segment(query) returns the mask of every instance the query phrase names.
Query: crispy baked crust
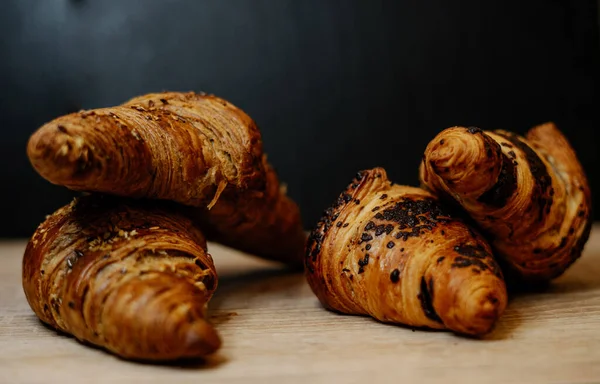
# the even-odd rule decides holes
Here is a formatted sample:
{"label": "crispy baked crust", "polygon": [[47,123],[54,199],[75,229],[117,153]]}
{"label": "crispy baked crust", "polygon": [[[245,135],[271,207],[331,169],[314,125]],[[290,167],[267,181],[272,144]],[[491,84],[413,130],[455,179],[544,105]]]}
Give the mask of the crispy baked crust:
{"label": "crispy baked crust", "polygon": [[264,191],[258,192],[251,190],[240,190],[232,189],[223,193],[221,198],[210,211],[204,209],[193,210],[189,212],[194,221],[198,223],[208,239],[225,244],[251,254],[255,254],[268,259],[280,261],[292,267],[301,269],[307,236],[303,229],[300,212],[298,205],[288,197],[280,184],[277,175],[269,163],[264,159],[264,166],[266,173],[266,187]]}
{"label": "crispy baked crust", "polygon": [[27,151],[30,161],[39,174],[50,182],[75,190],[107,193],[119,196],[170,200],[193,207],[188,212],[203,228],[211,240],[219,241],[257,255],[291,264],[301,265],[305,239],[298,207],[281,189],[277,176],[265,159],[260,132],[253,120],[239,108],[220,98],[204,94],[171,92],[144,95],[133,99],[120,106],[84,111],[60,117],[42,126],[29,140]]}
{"label": "crispy baked crust", "polygon": [[23,287],[30,306],[43,322],[80,340],[106,349],[124,358],[147,360],[166,360],[204,356],[220,348],[221,341],[215,329],[206,319],[206,306],[217,286],[217,277],[211,256],[207,253],[204,236],[185,217],[156,208],[150,208],[139,202],[124,202],[118,199],[90,196],[78,199],[57,211],[39,226],[27,246],[23,260]]}
{"label": "crispy baked crust", "polygon": [[39,174],[52,183],[62,185],[74,190],[102,192],[131,197],[166,199],[193,206],[206,206],[211,202],[220,184],[237,188],[264,188],[264,170],[262,166],[262,145],[260,133],[252,120],[242,111],[224,100],[214,96],[191,93],[159,93],[137,97],[119,106],[89,110],[62,116],[44,125],[31,136],[27,149],[30,161]]}
{"label": "crispy baked crust", "polygon": [[483,131],[477,128],[454,127],[442,131],[427,147],[420,169],[420,177],[423,185],[435,193],[455,201],[471,216],[490,238],[495,252],[507,266],[509,273],[526,282],[541,282],[548,281],[562,274],[581,254],[591,229],[591,195],[587,179],[574,151],[565,137],[552,123],[536,126],[528,132],[525,138],[506,131]]}
{"label": "crispy baked crust", "polygon": [[309,238],[305,260],[305,268],[307,279],[313,291],[326,308],[348,314],[369,315],[381,321],[437,329],[448,329],[462,334],[481,335],[489,333],[506,307],[507,295],[501,270],[493,258],[489,246],[481,236],[444,210],[435,197],[422,189],[391,184],[383,168],[361,171],[319,222]]}

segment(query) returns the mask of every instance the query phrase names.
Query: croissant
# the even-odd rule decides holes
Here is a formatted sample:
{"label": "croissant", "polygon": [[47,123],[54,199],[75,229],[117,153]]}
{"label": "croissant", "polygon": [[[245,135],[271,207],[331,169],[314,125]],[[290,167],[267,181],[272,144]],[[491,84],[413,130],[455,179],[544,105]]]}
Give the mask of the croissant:
{"label": "croissant", "polygon": [[287,197],[284,186],[280,186],[277,176],[270,164],[265,159],[264,166],[266,173],[266,187],[264,191],[259,193],[251,190],[232,190],[224,192],[225,197],[220,200],[210,211],[204,210],[191,211],[192,216],[210,240],[225,244],[251,254],[256,254],[265,258],[282,261],[292,267],[302,268],[302,263],[307,237],[303,229],[299,209],[295,202]]}
{"label": "croissant", "polygon": [[391,184],[383,168],[375,168],[367,171],[359,172],[353,181],[326,212],[309,237],[305,261],[305,271],[309,285],[322,304],[328,309],[346,314],[369,315],[380,321],[434,329],[448,329],[460,334],[479,336],[490,332],[506,307],[507,294],[502,272],[492,256],[490,247],[480,235],[444,209],[433,195],[419,188]]}
{"label": "croissant", "polygon": [[204,236],[186,218],[166,210],[146,207],[140,202],[127,203],[106,197],[89,196],[77,199],[58,210],[39,226],[28,243],[23,260],[23,285],[27,300],[33,311],[43,322],[84,342],[104,348],[124,358],[140,360],[166,360],[201,357],[216,351],[221,345],[220,336],[206,318],[207,304],[217,286],[217,277],[211,256],[207,253]]}
{"label": "croissant", "polygon": [[537,283],[546,282],[560,275],[580,256],[591,231],[591,195],[587,179],[574,151],[567,140],[554,124],[550,123],[534,127],[528,132],[525,138],[510,132],[499,130],[491,132],[475,128],[454,127],[444,130],[427,146],[420,168],[420,178],[424,187],[455,202],[466,211],[491,239],[495,253],[506,266],[504,271],[523,283]]}
{"label": "croissant", "polygon": [[254,121],[240,109],[220,98],[203,94],[170,92],[143,95],[116,107],[89,110],[60,117],[39,128],[30,138],[27,149],[29,159],[38,173],[50,182],[80,191],[99,192],[128,197],[170,200],[193,207],[187,212],[209,236],[210,240],[222,241],[229,245],[233,238],[237,247],[264,257],[301,265],[306,237],[303,230],[298,206],[285,194],[275,173],[266,160],[263,150],[261,135]]}

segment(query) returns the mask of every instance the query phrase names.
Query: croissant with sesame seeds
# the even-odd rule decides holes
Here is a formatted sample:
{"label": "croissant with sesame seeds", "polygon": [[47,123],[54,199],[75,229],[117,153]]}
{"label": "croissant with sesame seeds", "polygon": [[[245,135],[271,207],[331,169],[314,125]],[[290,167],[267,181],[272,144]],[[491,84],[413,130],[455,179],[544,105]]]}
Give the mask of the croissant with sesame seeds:
{"label": "croissant with sesame seeds", "polygon": [[298,205],[287,196],[263,151],[261,135],[254,121],[240,109],[223,99],[207,94],[167,92],[149,94],[137,97],[119,106],[89,110],[60,117],[44,125],[31,136],[27,149],[28,156],[35,170],[48,181],[79,191],[106,193],[126,197],[160,199],[174,201],[191,207],[186,213],[197,222],[208,238],[263,257],[301,266],[306,237],[302,225]]}
{"label": "croissant with sesame seeds", "polygon": [[123,358],[154,361],[201,357],[216,351],[221,345],[220,337],[206,317],[207,304],[217,287],[217,275],[203,235],[188,219],[170,210],[154,207],[149,207],[147,203],[99,196],[87,196],[75,200],[48,217],[37,229],[28,244],[23,258],[22,281],[27,300],[35,313],[43,322],[84,342],[104,348]]}
{"label": "croissant with sesame seeds", "polygon": [[459,219],[449,214],[433,195],[423,189],[392,184],[381,167],[359,173],[319,222],[309,237],[305,259],[305,272],[309,285],[322,304],[328,309],[346,314],[369,315],[380,321],[436,329],[448,329],[460,334],[480,336],[490,332],[506,307],[507,294],[502,272],[492,256],[490,247],[483,237]]}
{"label": "croissant with sesame seeds", "polygon": [[507,131],[483,131],[478,128],[453,127],[443,131],[427,146],[420,169],[420,176],[423,186],[449,201],[459,205],[479,226],[490,241],[506,274],[517,283],[543,283],[561,275],[580,256],[591,231],[591,195],[588,181],[574,151],[565,137],[553,123],[547,123],[533,128],[523,137]]}

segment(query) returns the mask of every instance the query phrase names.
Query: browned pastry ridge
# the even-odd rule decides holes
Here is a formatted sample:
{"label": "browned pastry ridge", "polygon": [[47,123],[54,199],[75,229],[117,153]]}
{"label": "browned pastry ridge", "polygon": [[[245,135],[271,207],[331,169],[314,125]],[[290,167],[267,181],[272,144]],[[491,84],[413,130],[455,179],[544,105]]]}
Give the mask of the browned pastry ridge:
{"label": "browned pastry ridge", "polygon": [[478,336],[490,332],[506,307],[507,294],[502,272],[492,256],[490,247],[484,239],[460,220],[449,215],[433,195],[419,188],[391,184],[382,168],[361,172],[326,212],[309,237],[305,262],[305,269],[308,283],[325,308],[347,314],[369,315],[381,321],[435,329],[447,329],[462,334]]}
{"label": "browned pastry ridge", "polygon": [[33,134],[28,143],[27,152],[32,165],[42,177],[55,184],[62,185],[74,190],[105,193],[127,197],[165,199],[193,207],[187,213],[198,222],[209,238],[260,256],[301,266],[306,237],[302,225],[298,207],[285,193],[275,172],[266,160],[259,130],[253,120],[241,110],[223,99],[205,94],[171,92],[143,95],[116,107],[89,110],[60,117],[44,125]]}
{"label": "browned pastry ridge", "polygon": [[201,232],[186,218],[160,209],[145,207],[139,202],[124,203],[123,200],[90,196],[77,199],[48,217],[37,229],[27,246],[23,260],[23,287],[30,306],[43,322],[82,341],[104,348],[124,358],[144,360],[166,360],[201,357],[216,351],[221,345],[220,337],[206,318],[207,304],[217,285],[217,277],[211,256],[207,253],[205,240]]}
{"label": "browned pastry ridge", "polygon": [[574,151],[565,137],[551,122],[531,129],[525,138],[510,132],[499,130],[491,132],[475,128],[454,127],[442,131],[427,147],[420,170],[422,185],[436,193],[454,200],[473,218],[491,239],[494,252],[507,266],[506,272],[525,282],[546,282],[562,274],[581,254],[591,230],[591,194],[587,179]]}

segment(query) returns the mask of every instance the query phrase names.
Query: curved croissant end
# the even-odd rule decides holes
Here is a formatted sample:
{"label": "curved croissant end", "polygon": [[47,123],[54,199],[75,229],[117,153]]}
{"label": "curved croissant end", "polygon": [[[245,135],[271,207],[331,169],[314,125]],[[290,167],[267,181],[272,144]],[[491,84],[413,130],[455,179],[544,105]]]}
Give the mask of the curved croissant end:
{"label": "curved croissant end", "polygon": [[89,110],[58,117],[39,128],[30,138],[27,148],[28,157],[38,173],[50,182],[80,191],[108,193],[121,196],[165,199],[192,206],[207,206],[223,183],[236,188],[264,187],[262,163],[262,143],[260,133],[251,118],[230,103],[217,97],[203,94],[168,92],[141,96],[119,106]]}
{"label": "curved croissant end", "polygon": [[490,332],[505,308],[507,300],[506,289],[500,268],[492,257],[490,247],[483,238],[458,219],[450,216],[431,194],[421,189],[391,184],[382,168],[360,172],[352,183],[326,212],[310,236],[305,259],[306,276],[310,286],[323,305],[329,309],[349,314],[369,315],[381,321],[437,329],[448,329],[462,334],[481,335]]}
{"label": "curved croissant end", "polygon": [[438,194],[455,200],[482,228],[490,236],[496,254],[508,265],[512,274],[527,282],[537,282],[548,281],[562,274],[581,254],[591,229],[591,195],[587,179],[574,151],[567,140],[551,122],[531,129],[525,138],[506,131],[483,131],[477,128],[454,127],[442,131],[427,147],[420,169],[420,176],[423,186]]}
{"label": "curved croissant end", "polygon": [[218,333],[206,319],[206,306],[217,285],[217,277],[211,256],[207,253],[204,237],[183,217],[133,202],[126,204],[106,198],[91,196],[79,199],[60,209],[40,225],[27,246],[23,261],[23,287],[30,306],[43,322],[82,341],[102,347],[124,358],[144,360],[169,360],[181,358],[201,357],[217,350],[221,344]]}

